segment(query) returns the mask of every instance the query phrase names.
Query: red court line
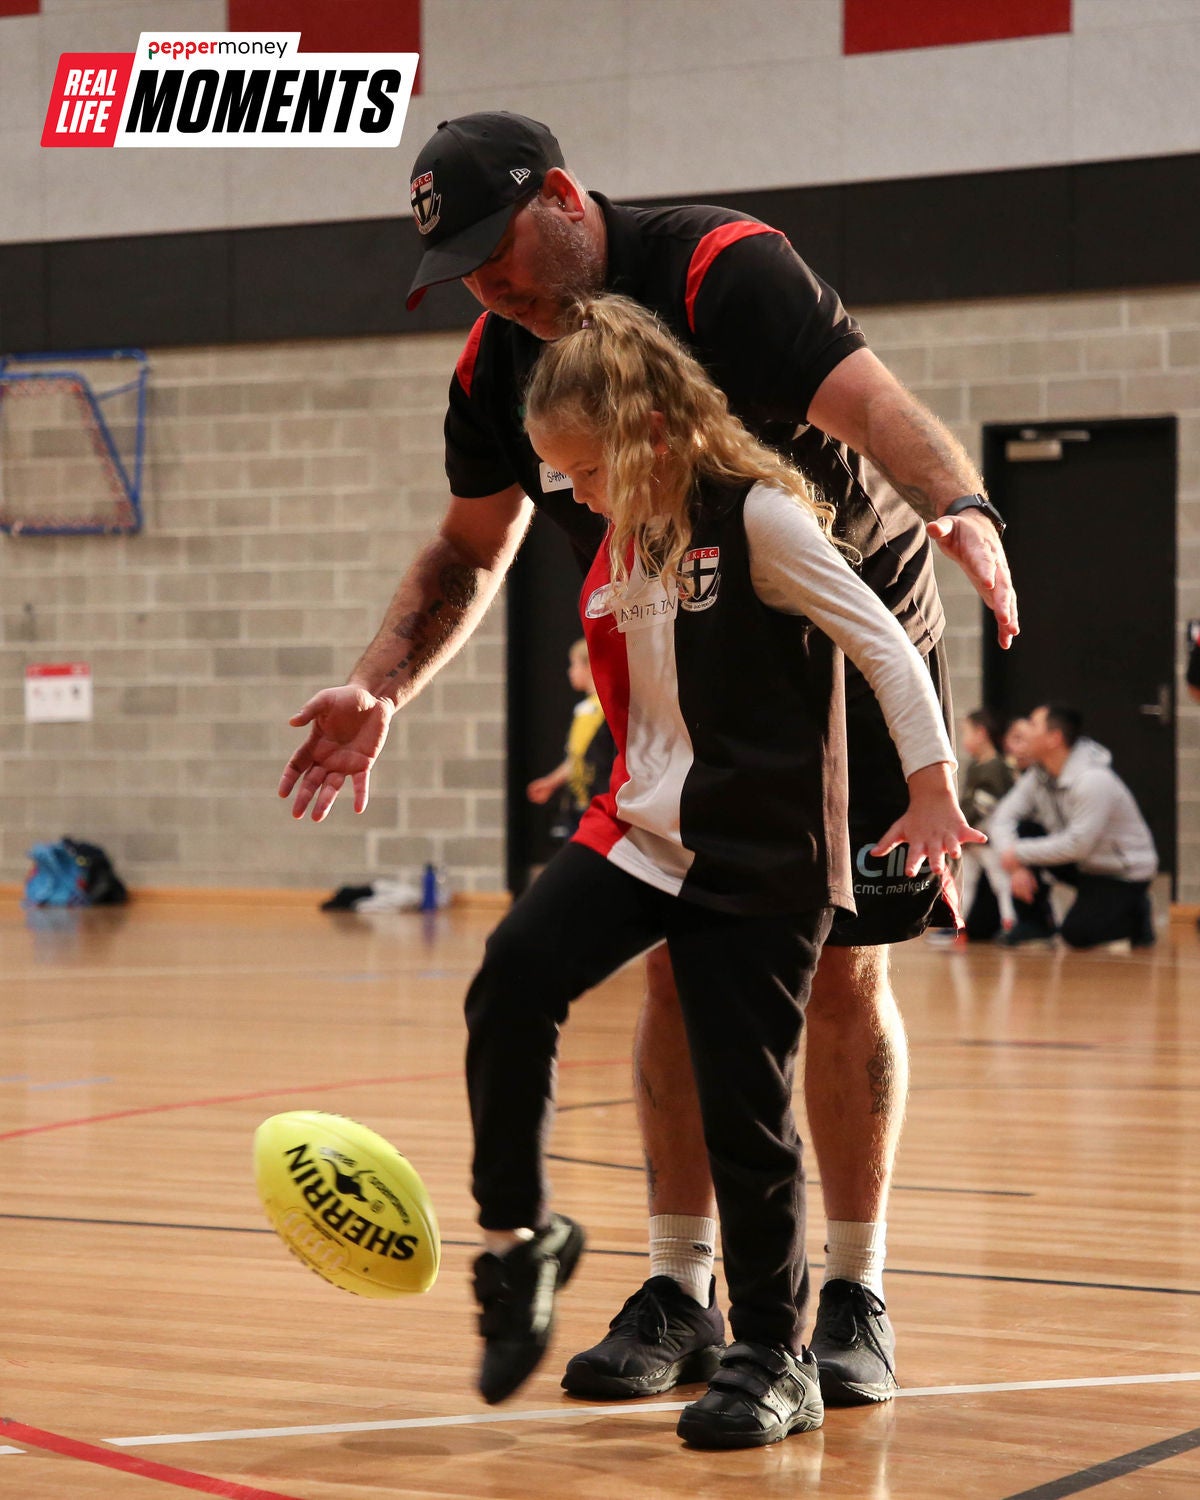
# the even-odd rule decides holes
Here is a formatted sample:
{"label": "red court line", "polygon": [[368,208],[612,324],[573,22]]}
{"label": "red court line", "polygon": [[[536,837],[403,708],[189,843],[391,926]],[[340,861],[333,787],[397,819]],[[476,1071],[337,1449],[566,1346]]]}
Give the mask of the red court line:
{"label": "red court line", "polygon": [[[0,1132],[0,1142],[21,1137],[81,1126],[100,1124],[122,1119],[194,1108],[204,1108],[278,1097],[380,1086],[460,1078],[463,1070],[459,1068],[437,1072],[340,1081],[331,1083],[273,1088],[240,1094],[130,1108],[93,1116],[72,1118]],[[559,1070],[629,1064],[628,1056],[614,1059],[558,1062]]]}
{"label": "red court line", "polygon": [[298,1500],[298,1498],[229,1480],[225,1480],[145,1459],[30,1426],[8,1418],[0,1418],[0,1438],[62,1455],[71,1458],[231,1500]]}

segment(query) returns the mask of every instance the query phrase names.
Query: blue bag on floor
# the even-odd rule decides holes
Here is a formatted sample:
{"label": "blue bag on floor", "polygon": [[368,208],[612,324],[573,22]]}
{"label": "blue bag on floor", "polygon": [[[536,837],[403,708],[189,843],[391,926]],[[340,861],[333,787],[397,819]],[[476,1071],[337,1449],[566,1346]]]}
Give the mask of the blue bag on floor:
{"label": "blue bag on floor", "polygon": [[87,904],[85,871],[64,839],[53,842],[35,844],[28,852],[33,862],[25,881],[25,900],[27,904],[39,906],[75,906]]}

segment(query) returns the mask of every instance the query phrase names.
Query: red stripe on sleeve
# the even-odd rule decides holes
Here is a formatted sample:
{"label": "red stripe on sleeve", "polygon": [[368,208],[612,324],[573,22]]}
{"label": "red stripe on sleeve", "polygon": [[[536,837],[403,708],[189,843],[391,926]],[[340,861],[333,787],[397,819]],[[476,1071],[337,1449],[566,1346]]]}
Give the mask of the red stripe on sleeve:
{"label": "red stripe on sleeve", "polygon": [[747,221],[728,223],[706,234],[698,243],[693,253],[689,267],[686,286],[686,308],[689,330],[695,333],[694,309],[696,300],[705,276],[718,256],[730,245],[741,239],[762,234],[782,234],[766,224]]}
{"label": "red stripe on sleeve", "polygon": [[487,314],[483,313],[476,321],[456,363],[456,375],[466,394],[470,396],[473,377],[480,342]]}

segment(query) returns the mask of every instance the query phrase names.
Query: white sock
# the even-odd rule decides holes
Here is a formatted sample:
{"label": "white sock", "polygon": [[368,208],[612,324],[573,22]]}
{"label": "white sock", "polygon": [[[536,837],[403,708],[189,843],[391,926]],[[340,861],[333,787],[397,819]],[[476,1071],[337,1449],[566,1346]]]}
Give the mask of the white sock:
{"label": "white sock", "polygon": [[500,1231],[484,1230],[483,1235],[485,1250],[493,1254],[502,1257],[519,1244],[531,1242],[536,1236],[536,1231],[531,1228],[519,1228],[509,1231]]}
{"label": "white sock", "polygon": [[668,1276],[675,1280],[682,1290],[702,1307],[708,1306],[715,1254],[716,1221],[706,1217],[675,1215],[659,1215],[650,1217],[650,1264],[652,1276]]}
{"label": "white sock", "polygon": [[862,1222],[829,1220],[827,1224],[826,1256],[823,1284],[836,1278],[863,1284],[883,1301],[883,1270],[886,1257],[886,1221]]}

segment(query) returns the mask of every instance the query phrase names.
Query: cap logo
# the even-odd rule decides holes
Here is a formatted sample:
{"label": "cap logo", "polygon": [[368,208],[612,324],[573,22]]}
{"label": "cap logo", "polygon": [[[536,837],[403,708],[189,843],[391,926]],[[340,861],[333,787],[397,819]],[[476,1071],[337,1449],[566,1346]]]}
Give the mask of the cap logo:
{"label": "cap logo", "polygon": [[423,235],[433,230],[440,221],[441,212],[441,195],[433,192],[433,173],[431,171],[422,174],[411,181],[410,198],[419,233]]}
{"label": "cap logo", "polygon": [[510,176],[519,187],[531,174],[531,169],[524,167],[519,167],[510,169]]}

